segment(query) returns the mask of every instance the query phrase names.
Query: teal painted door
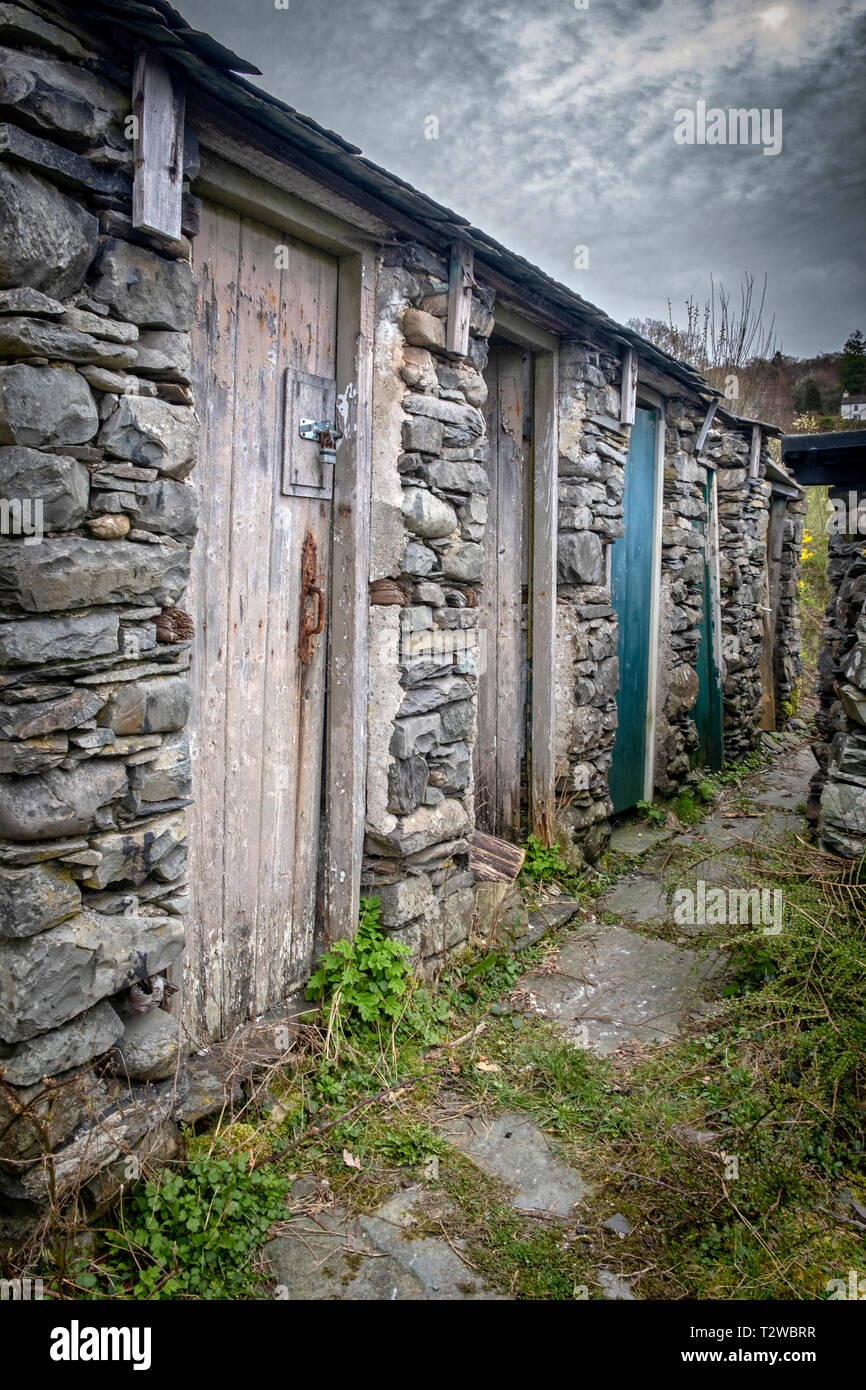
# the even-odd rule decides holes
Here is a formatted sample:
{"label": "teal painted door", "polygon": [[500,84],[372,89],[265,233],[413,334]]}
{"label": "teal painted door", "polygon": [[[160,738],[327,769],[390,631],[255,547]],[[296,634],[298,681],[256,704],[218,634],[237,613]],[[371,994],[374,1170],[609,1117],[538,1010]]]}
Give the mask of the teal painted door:
{"label": "teal painted door", "polygon": [[625,472],[624,513],[625,535],[613,543],[611,562],[611,598],[618,617],[619,692],[617,697],[618,724],[608,784],[615,812],[629,809],[643,798],[648,718],[651,595],[653,584],[652,559],[654,524],[655,472],[657,418],[652,410],[636,408]]}
{"label": "teal painted door", "polygon": [[697,669],[698,677],[698,696],[692,714],[697,728],[699,741],[696,764],[712,771],[720,771],[723,761],[723,707],[721,683],[715,657],[714,626],[716,619],[713,607],[711,576],[709,562],[709,538],[712,532],[714,492],[709,479],[703,486],[703,495],[707,510],[707,518],[703,528],[705,539],[705,555],[702,611]]}

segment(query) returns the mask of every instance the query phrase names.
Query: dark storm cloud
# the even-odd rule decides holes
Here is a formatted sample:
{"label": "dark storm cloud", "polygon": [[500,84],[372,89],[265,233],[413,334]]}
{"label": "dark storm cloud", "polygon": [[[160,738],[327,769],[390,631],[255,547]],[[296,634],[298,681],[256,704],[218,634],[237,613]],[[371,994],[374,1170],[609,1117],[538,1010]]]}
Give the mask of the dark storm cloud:
{"label": "dark storm cloud", "polygon": [[[834,349],[858,322],[865,327],[863,256],[866,0],[591,0],[584,11],[568,0],[535,0],[525,5],[484,0],[407,0],[395,5],[376,0],[292,0],[288,12],[265,0],[179,0],[183,15],[262,67],[264,88],[360,146],[368,156],[448,205],[618,317],[666,314],[666,301],[707,293],[710,275],[734,284],[745,269],[769,277],[769,296],[785,350],[802,355]],[[679,146],[673,140],[674,113],[702,98],[709,106],[783,109],[783,152],[771,158],[755,147]],[[589,270],[574,269],[574,248],[589,246]],[[426,116],[439,118],[439,140],[424,139]]]}

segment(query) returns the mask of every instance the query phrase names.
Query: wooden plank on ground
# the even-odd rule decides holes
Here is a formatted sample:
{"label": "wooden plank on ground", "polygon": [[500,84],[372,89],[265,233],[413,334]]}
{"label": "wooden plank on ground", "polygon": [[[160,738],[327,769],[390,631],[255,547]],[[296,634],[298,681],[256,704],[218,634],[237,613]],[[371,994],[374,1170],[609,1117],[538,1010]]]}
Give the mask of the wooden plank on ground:
{"label": "wooden plank on ground", "polygon": [[526,852],[525,848],[486,833],[476,830],[470,842],[470,857],[469,864],[477,882],[514,882],[519,874],[525,858]]}

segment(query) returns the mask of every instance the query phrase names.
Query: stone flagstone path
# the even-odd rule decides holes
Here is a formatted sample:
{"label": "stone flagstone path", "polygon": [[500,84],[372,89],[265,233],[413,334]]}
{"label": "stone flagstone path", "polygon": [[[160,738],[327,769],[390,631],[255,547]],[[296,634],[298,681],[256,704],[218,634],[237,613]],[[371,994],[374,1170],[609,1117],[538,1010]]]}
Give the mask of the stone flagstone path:
{"label": "stone flagstone path", "polygon": [[[753,870],[737,851],[788,829],[804,829],[798,806],[805,804],[815,764],[810,749],[782,739],[781,756],[760,778],[760,789],[750,794],[752,815],[713,816],[682,833],[628,824],[614,832],[612,850],[638,862],[599,902],[599,916],[586,920],[559,944],[544,968],[525,975],[518,983],[526,1012],[550,1019],[576,1043],[601,1055],[672,1039],[713,1006],[705,996],[725,964],[721,953],[689,949],[689,928],[675,925],[664,878],[673,854],[686,856],[676,873],[678,886],[703,881],[748,886]],[[436,1300],[497,1299],[463,1257],[460,1242],[416,1234],[414,1227],[446,1218],[450,1202],[442,1190],[416,1183],[391,1196],[373,1215],[349,1216],[323,1186],[303,1177],[292,1188],[292,1216],[264,1254],[282,1297],[311,1300]],[[559,1223],[572,1231],[590,1189],[579,1173],[557,1156],[543,1132],[526,1116],[509,1112],[490,1119],[466,1112],[439,1117],[439,1134],[484,1172],[509,1186],[516,1210]],[[596,1272],[596,1294],[626,1301],[635,1297],[627,1283],[602,1265]],[[628,1223],[618,1213],[604,1223],[606,1229],[627,1241]],[[565,903],[547,917],[565,922],[572,914]],[[545,924],[535,913],[529,939],[537,939]],[[667,937],[646,934],[640,927],[666,931]]]}

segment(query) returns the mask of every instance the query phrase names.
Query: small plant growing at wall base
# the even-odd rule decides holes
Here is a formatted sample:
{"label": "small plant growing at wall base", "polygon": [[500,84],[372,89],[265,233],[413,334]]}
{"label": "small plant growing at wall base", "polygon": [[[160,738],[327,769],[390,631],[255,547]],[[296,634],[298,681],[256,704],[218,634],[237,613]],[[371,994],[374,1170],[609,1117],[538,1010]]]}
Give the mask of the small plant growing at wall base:
{"label": "small plant growing at wall base", "polygon": [[635,808],[650,827],[659,828],[666,824],[667,814],[664,808],[652,801],[639,800]]}

